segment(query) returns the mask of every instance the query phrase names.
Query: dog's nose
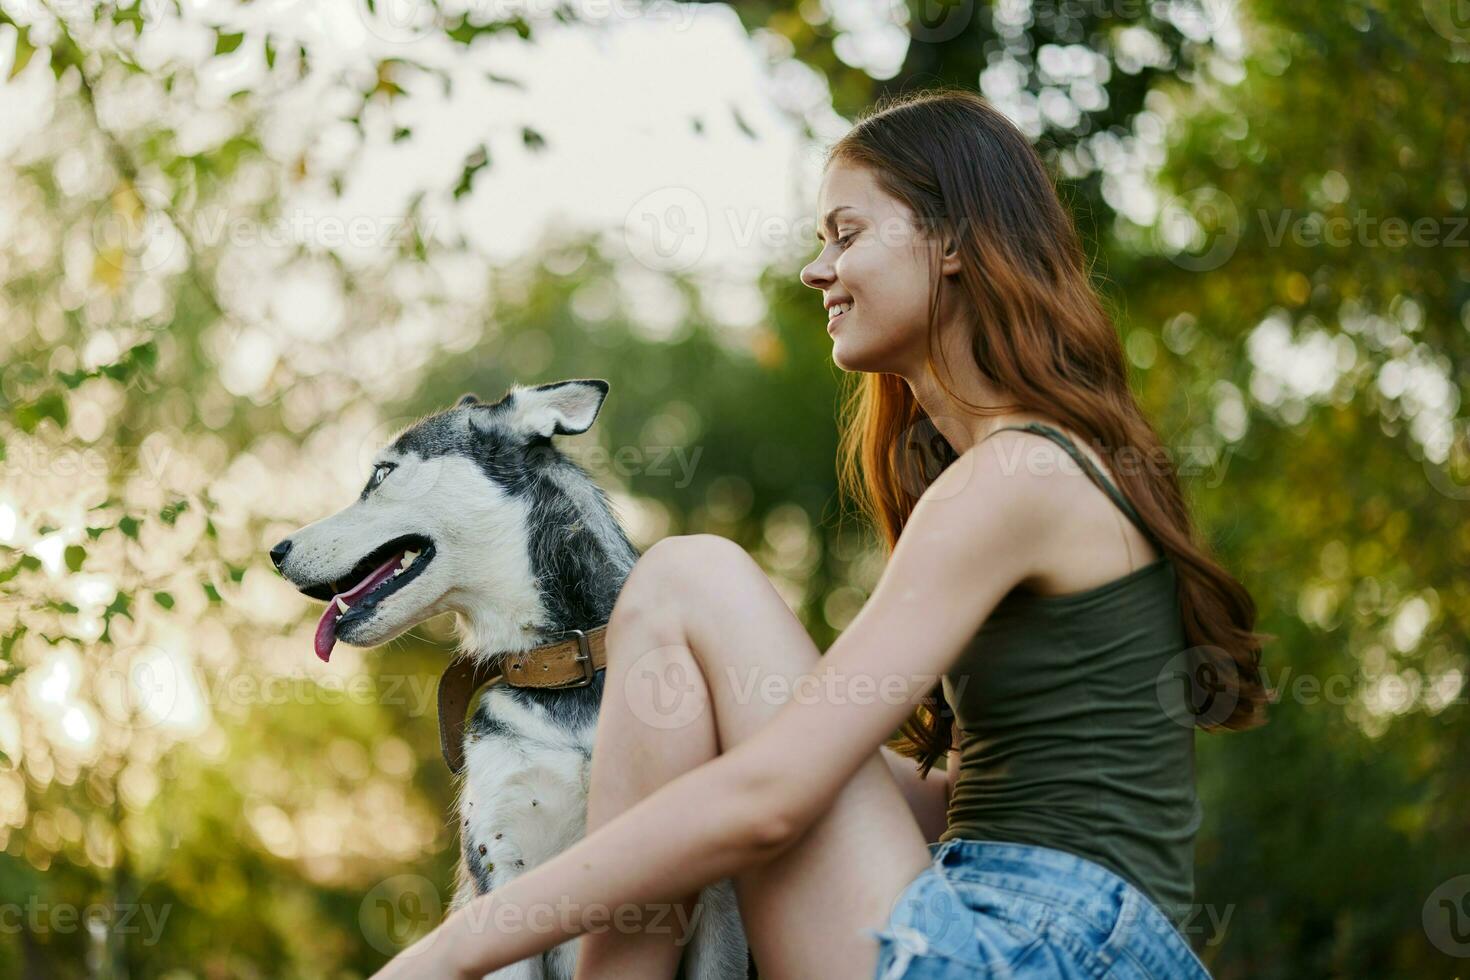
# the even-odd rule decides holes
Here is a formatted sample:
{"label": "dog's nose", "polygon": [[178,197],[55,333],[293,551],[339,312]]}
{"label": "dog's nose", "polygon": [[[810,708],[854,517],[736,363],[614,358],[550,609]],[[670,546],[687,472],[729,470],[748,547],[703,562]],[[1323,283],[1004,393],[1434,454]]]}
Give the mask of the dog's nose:
{"label": "dog's nose", "polygon": [[269,554],[275,566],[279,568],[287,557],[292,547],[292,543],[289,539],[285,539],[277,544],[270,550]]}

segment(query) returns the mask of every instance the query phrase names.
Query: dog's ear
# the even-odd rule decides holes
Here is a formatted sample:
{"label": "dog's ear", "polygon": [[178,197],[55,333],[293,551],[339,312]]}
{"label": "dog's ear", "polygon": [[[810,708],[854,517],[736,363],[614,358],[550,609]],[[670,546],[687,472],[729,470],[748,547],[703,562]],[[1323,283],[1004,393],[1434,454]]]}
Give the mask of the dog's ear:
{"label": "dog's ear", "polygon": [[456,402],[456,407],[462,407],[467,405],[476,404],[480,401],[474,393],[466,393]]}
{"label": "dog's ear", "polygon": [[608,382],[598,379],[575,379],[528,388],[514,388],[511,393],[509,410],[504,418],[509,426],[529,439],[582,433],[591,427],[609,390]]}

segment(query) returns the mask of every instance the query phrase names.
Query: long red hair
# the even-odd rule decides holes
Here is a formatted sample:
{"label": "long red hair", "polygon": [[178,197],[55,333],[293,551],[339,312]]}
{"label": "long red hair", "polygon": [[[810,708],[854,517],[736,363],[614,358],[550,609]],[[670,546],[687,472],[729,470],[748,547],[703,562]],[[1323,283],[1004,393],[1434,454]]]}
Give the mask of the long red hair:
{"label": "long red hair", "polygon": [[[1197,536],[1172,462],[1129,388],[1124,355],[1115,327],[1092,286],[1077,232],[1034,149],[1010,121],[973,92],[945,88],[888,98],[877,103],[828,151],[827,166],[839,161],[867,169],[885,191],[908,206],[930,243],[955,242],[962,262],[956,283],[973,308],[972,366],[1012,403],[991,411],[965,401],[946,386],[934,360],[940,294],[937,274],[931,291],[927,361],[940,385],[979,416],[1021,411],[1043,414],[1084,437],[1107,459],[1142,459],[1149,465],[1109,465],[1118,484],[1175,566],[1179,605],[1187,638],[1210,682],[1209,703],[1193,703],[1196,725],[1208,731],[1248,729],[1264,723],[1267,696],[1259,671],[1261,644],[1271,636],[1255,633],[1256,609],[1249,592],[1214,560]],[[921,493],[956,456],[898,374],[861,373],[845,397],[839,457],[839,483],[881,533],[890,553]],[[918,762],[923,776],[953,745],[953,715],[938,684],[888,745]]]}

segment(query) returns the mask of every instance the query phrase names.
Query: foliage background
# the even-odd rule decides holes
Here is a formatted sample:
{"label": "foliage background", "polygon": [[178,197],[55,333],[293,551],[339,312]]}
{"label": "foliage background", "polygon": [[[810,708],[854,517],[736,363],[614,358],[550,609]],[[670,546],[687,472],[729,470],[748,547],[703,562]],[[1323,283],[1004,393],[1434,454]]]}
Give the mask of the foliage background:
{"label": "foliage background", "polygon": [[[728,129],[756,142],[794,133],[793,197],[778,226],[810,221],[816,153],[882,93],[939,83],[978,87],[1042,146],[1084,231],[1150,415],[1183,468],[1202,528],[1259,601],[1276,706],[1266,729],[1198,740],[1204,823],[1198,846],[1199,953],[1220,978],[1453,976],[1470,950],[1470,725],[1466,718],[1470,449],[1461,403],[1470,363],[1470,235],[1465,232],[1470,29],[1453,0],[832,2],[712,4],[333,4],[95,4],[0,1],[0,666],[0,975],[35,977],[343,977],[367,975],[405,938],[372,919],[373,898],[442,900],[456,846],[431,709],[435,673],[453,647],[449,624],[433,622],[385,650],[338,650],[330,667],[308,655],[311,609],[271,572],[264,550],[285,533],[342,505],[362,482],[368,455],[397,427],[469,390],[495,397],[509,384],[587,375],[611,380],[614,392],[593,432],[566,442],[609,490],[640,547],[670,533],[715,530],[750,548],[824,648],[860,607],[881,566],[872,536],[838,506],[833,463],[841,373],[831,364],[817,304],[795,275],[815,244],[799,234],[745,255],[745,276],[719,276],[686,255],[684,197],[614,201],[629,216],[596,232],[550,227],[533,246],[502,256],[457,215],[510,167],[518,194],[557,194],[534,179],[578,88],[539,119],[487,113],[483,144],[432,168],[409,200],[376,199],[359,159],[368,147],[414,146],[425,91],[474,82],[490,93],[524,85],[503,67],[545,51],[546,38],[725,25],[770,81],[762,121],[718,97],[676,124],[688,142]],[[369,222],[366,246],[329,220],[331,200]],[[674,63],[666,82],[700,97],[716,80]]]}

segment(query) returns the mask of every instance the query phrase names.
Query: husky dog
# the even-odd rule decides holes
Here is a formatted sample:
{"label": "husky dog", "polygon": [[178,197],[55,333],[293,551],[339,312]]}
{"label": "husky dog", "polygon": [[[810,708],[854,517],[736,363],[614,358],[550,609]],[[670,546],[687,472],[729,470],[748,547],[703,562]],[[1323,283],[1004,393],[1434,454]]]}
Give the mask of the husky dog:
{"label": "husky dog", "polygon": [[[479,662],[531,649],[606,623],[637,555],[598,484],[551,442],[554,435],[583,433],[593,424],[609,388],[602,380],[571,380],[534,387],[514,386],[493,405],[467,394],[456,407],[414,423],[375,457],[370,478],[355,503],[302,529],[271,548],[271,558],[284,576],[306,595],[329,603],[314,634],[315,653],[326,661],[337,639],[362,648],[382,644],[438,613],[455,612],[463,653]],[[450,910],[515,878],[573,844],[585,833],[586,795],[605,670],[599,669],[588,686],[540,689],[497,684],[487,689],[464,729],[465,774],[458,803],[462,858]],[[702,891],[679,974],[692,980],[738,980],[747,976],[747,946],[732,884],[727,878]],[[572,980],[581,938],[490,974],[497,980]]]}

